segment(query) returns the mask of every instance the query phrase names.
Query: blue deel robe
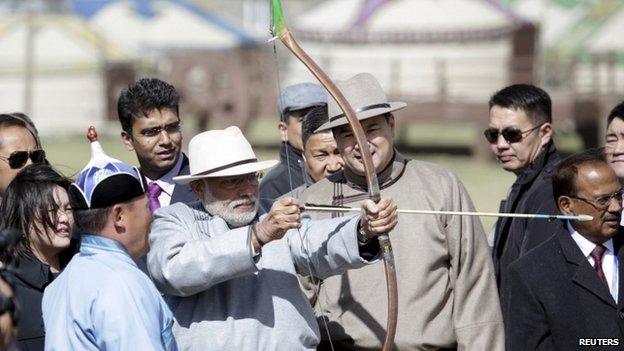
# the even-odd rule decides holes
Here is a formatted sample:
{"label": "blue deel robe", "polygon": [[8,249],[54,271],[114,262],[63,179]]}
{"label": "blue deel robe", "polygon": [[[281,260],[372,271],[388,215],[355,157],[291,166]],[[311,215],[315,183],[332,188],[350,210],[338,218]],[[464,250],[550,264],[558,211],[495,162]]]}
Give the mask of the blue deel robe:
{"label": "blue deel robe", "polygon": [[139,270],[122,245],[114,240],[94,235],[82,235],[80,253],[74,256],[66,268],[45,290],[42,302],[43,317],[46,331],[45,340],[45,350],[178,350],[172,332],[172,313],[149,278]]}

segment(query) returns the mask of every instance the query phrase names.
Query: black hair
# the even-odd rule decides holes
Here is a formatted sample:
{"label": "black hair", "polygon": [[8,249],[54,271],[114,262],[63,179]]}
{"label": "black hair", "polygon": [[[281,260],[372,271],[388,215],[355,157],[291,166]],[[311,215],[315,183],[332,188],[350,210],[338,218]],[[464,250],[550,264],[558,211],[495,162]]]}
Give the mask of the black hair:
{"label": "black hair", "polygon": [[327,105],[323,105],[314,108],[307,113],[304,117],[302,124],[302,138],[304,150],[308,139],[311,135],[315,134],[315,132],[318,128],[329,120],[328,116],[328,112]]}
{"label": "black hair", "polygon": [[489,99],[489,110],[494,106],[498,106],[514,110],[523,110],[535,125],[546,123],[552,123],[552,104],[551,99],[547,92],[540,88],[533,85],[525,84],[517,84],[506,87],[496,93]]}
{"label": "black hair", "polygon": [[132,118],[136,118],[145,117],[154,110],[161,110],[167,108],[173,111],[179,119],[179,104],[180,96],[174,87],[166,82],[155,78],[144,78],[132,84],[122,91],[119,98],[117,107],[119,120],[124,131],[131,134],[132,130]]}
{"label": "black hair", "polygon": [[603,149],[590,149],[588,150],[574,154],[562,160],[557,168],[556,172],[552,178],[553,196],[556,204],[560,196],[575,196],[576,194],[575,182],[579,167],[584,164],[594,164],[603,163],[607,166]]}
{"label": "black hair", "polygon": [[4,195],[0,208],[0,228],[13,228],[21,232],[21,237],[13,252],[13,257],[19,254],[25,254],[33,256],[29,233],[56,229],[57,216],[51,215],[50,211],[55,212],[60,209],[54,198],[54,189],[56,185],[66,190],[70,187],[71,181],[47,164],[33,164],[23,168],[10,183]]}
{"label": "black hair", "polygon": [[0,128],[11,127],[19,127],[27,129],[33,137],[38,148],[42,148],[39,137],[38,132],[34,124],[30,118],[26,114],[19,112],[15,112],[9,113],[0,114]]}
{"label": "black hair", "polygon": [[613,119],[618,118],[624,121],[624,101],[622,101],[611,110],[608,116],[607,121],[607,127],[610,125],[613,120]]}
{"label": "black hair", "polygon": [[75,232],[81,234],[100,234],[105,227],[107,223],[108,216],[113,207],[109,205],[109,207],[92,209],[80,210],[75,211],[75,216],[74,220]]}

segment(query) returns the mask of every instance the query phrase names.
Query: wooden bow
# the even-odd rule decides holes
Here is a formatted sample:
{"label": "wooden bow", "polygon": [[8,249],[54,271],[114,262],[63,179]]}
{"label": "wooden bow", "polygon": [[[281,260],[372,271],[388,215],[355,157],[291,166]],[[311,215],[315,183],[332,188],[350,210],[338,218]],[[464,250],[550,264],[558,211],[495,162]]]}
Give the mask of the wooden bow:
{"label": "wooden bow", "polygon": [[[301,61],[326,89],[335,100],[345,115],[355,138],[361,154],[365,170],[369,198],[375,202],[380,201],[380,189],[375,168],[364,132],[354,110],[342,93],[329,77],[299,45],[291,34],[286,25],[280,0],[272,0],[272,35],[277,38]],[[398,297],[396,273],[392,248],[388,235],[379,235],[378,238],[382,252],[386,278],[388,298],[388,313],[386,334],[382,350],[388,351],[392,349],[396,332],[398,309]]]}

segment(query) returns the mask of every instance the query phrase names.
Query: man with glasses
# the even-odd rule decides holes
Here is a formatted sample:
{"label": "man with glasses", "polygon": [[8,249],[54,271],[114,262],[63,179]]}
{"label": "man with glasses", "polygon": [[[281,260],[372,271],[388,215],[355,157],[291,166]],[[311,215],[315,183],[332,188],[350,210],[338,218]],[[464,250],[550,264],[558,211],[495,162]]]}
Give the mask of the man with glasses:
{"label": "man with glasses", "polygon": [[[296,274],[313,275],[322,278],[374,262],[379,256],[379,245],[373,237],[394,228],[397,222],[396,205],[386,197],[376,204],[369,200],[362,205],[362,214],[321,221],[312,221],[301,215],[298,201],[288,196],[276,200],[266,215],[258,216],[259,171],[275,166],[278,161],[258,161],[249,143],[236,126],[222,130],[214,130],[198,134],[189,142],[190,175],[175,177],[176,182],[189,183],[201,201],[189,204],[178,203],[157,210],[150,235],[150,250],[148,254],[149,273],[159,289],[166,295],[174,312],[174,334],[181,350],[315,350],[320,338],[313,311],[299,286]],[[358,244],[359,237],[369,243]]]}
{"label": "man with glasses", "polygon": [[[489,101],[489,125],[484,134],[492,151],[504,170],[514,173],[517,177],[510,190],[506,199],[501,202],[500,212],[519,213],[540,213],[551,214],[558,213],[552,194],[551,178],[560,159],[552,139],[551,99],[545,91],[532,85],[520,84],[509,86],[495,93]],[[553,222],[538,219],[500,218],[495,224],[493,242],[493,258],[496,276],[502,301],[504,299],[506,270],[509,264],[537,245],[548,239],[556,226]]]}
{"label": "man with glasses", "polygon": [[9,184],[23,167],[32,163],[41,163],[46,162],[45,153],[41,147],[37,132],[32,122],[26,115],[19,113],[13,113],[9,114],[0,114],[0,201]]}
{"label": "man with glasses", "polygon": [[118,116],[123,130],[121,134],[122,140],[127,149],[135,152],[142,172],[148,183],[148,194],[151,210],[177,202],[191,202],[197,200],[190,188],[184,185],[176,185],[171,178],[175,176],[188,174],[188,160],[181,150],[183,139],[179,114],[179,95],[173,86],[161,80],[153,78],[144,78],[130,85],[121,92],[118,102]]}
{"label": "man with glasses", "polygon": [[506,328],[507,351],[542,350],[621,350],[624,336],[624,306],[620,296],[623,292],[621,259],[624,251],[620,224],[622,193],[616,174],[595,150],[571,156],[562,161],[553,177],[553,196],[562,214],[569,215],[590,215],[594,219],[590,221],[556,221],[557,227],[548,240],[510,265],[508,272],[509,295]]}

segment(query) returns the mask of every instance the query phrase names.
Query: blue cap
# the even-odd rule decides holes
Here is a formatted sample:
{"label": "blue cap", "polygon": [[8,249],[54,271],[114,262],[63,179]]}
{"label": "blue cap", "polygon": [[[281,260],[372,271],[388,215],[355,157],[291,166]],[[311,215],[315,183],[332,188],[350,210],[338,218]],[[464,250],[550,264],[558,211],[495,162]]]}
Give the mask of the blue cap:
{"label": "blue cap", "polygon": [[327,92],[322,86],[312,83],[301,83],[299,84],[291,85],[282,90],[278,99],[277,106],[278,113],[282,116],[289,111],[294,111],[327,104]]}
{"label": "blue cap", "polygon": [[91,142],[91,146],[92,156],[90,161],[87,165],[79,174],[76,182],[71,185],[68,191],[69,200],[73,209],[79,210],[103,208],[127,201],[144,194],[146,187],[144,178],[138,169],[106,155],[98,141],[96,140]]}

